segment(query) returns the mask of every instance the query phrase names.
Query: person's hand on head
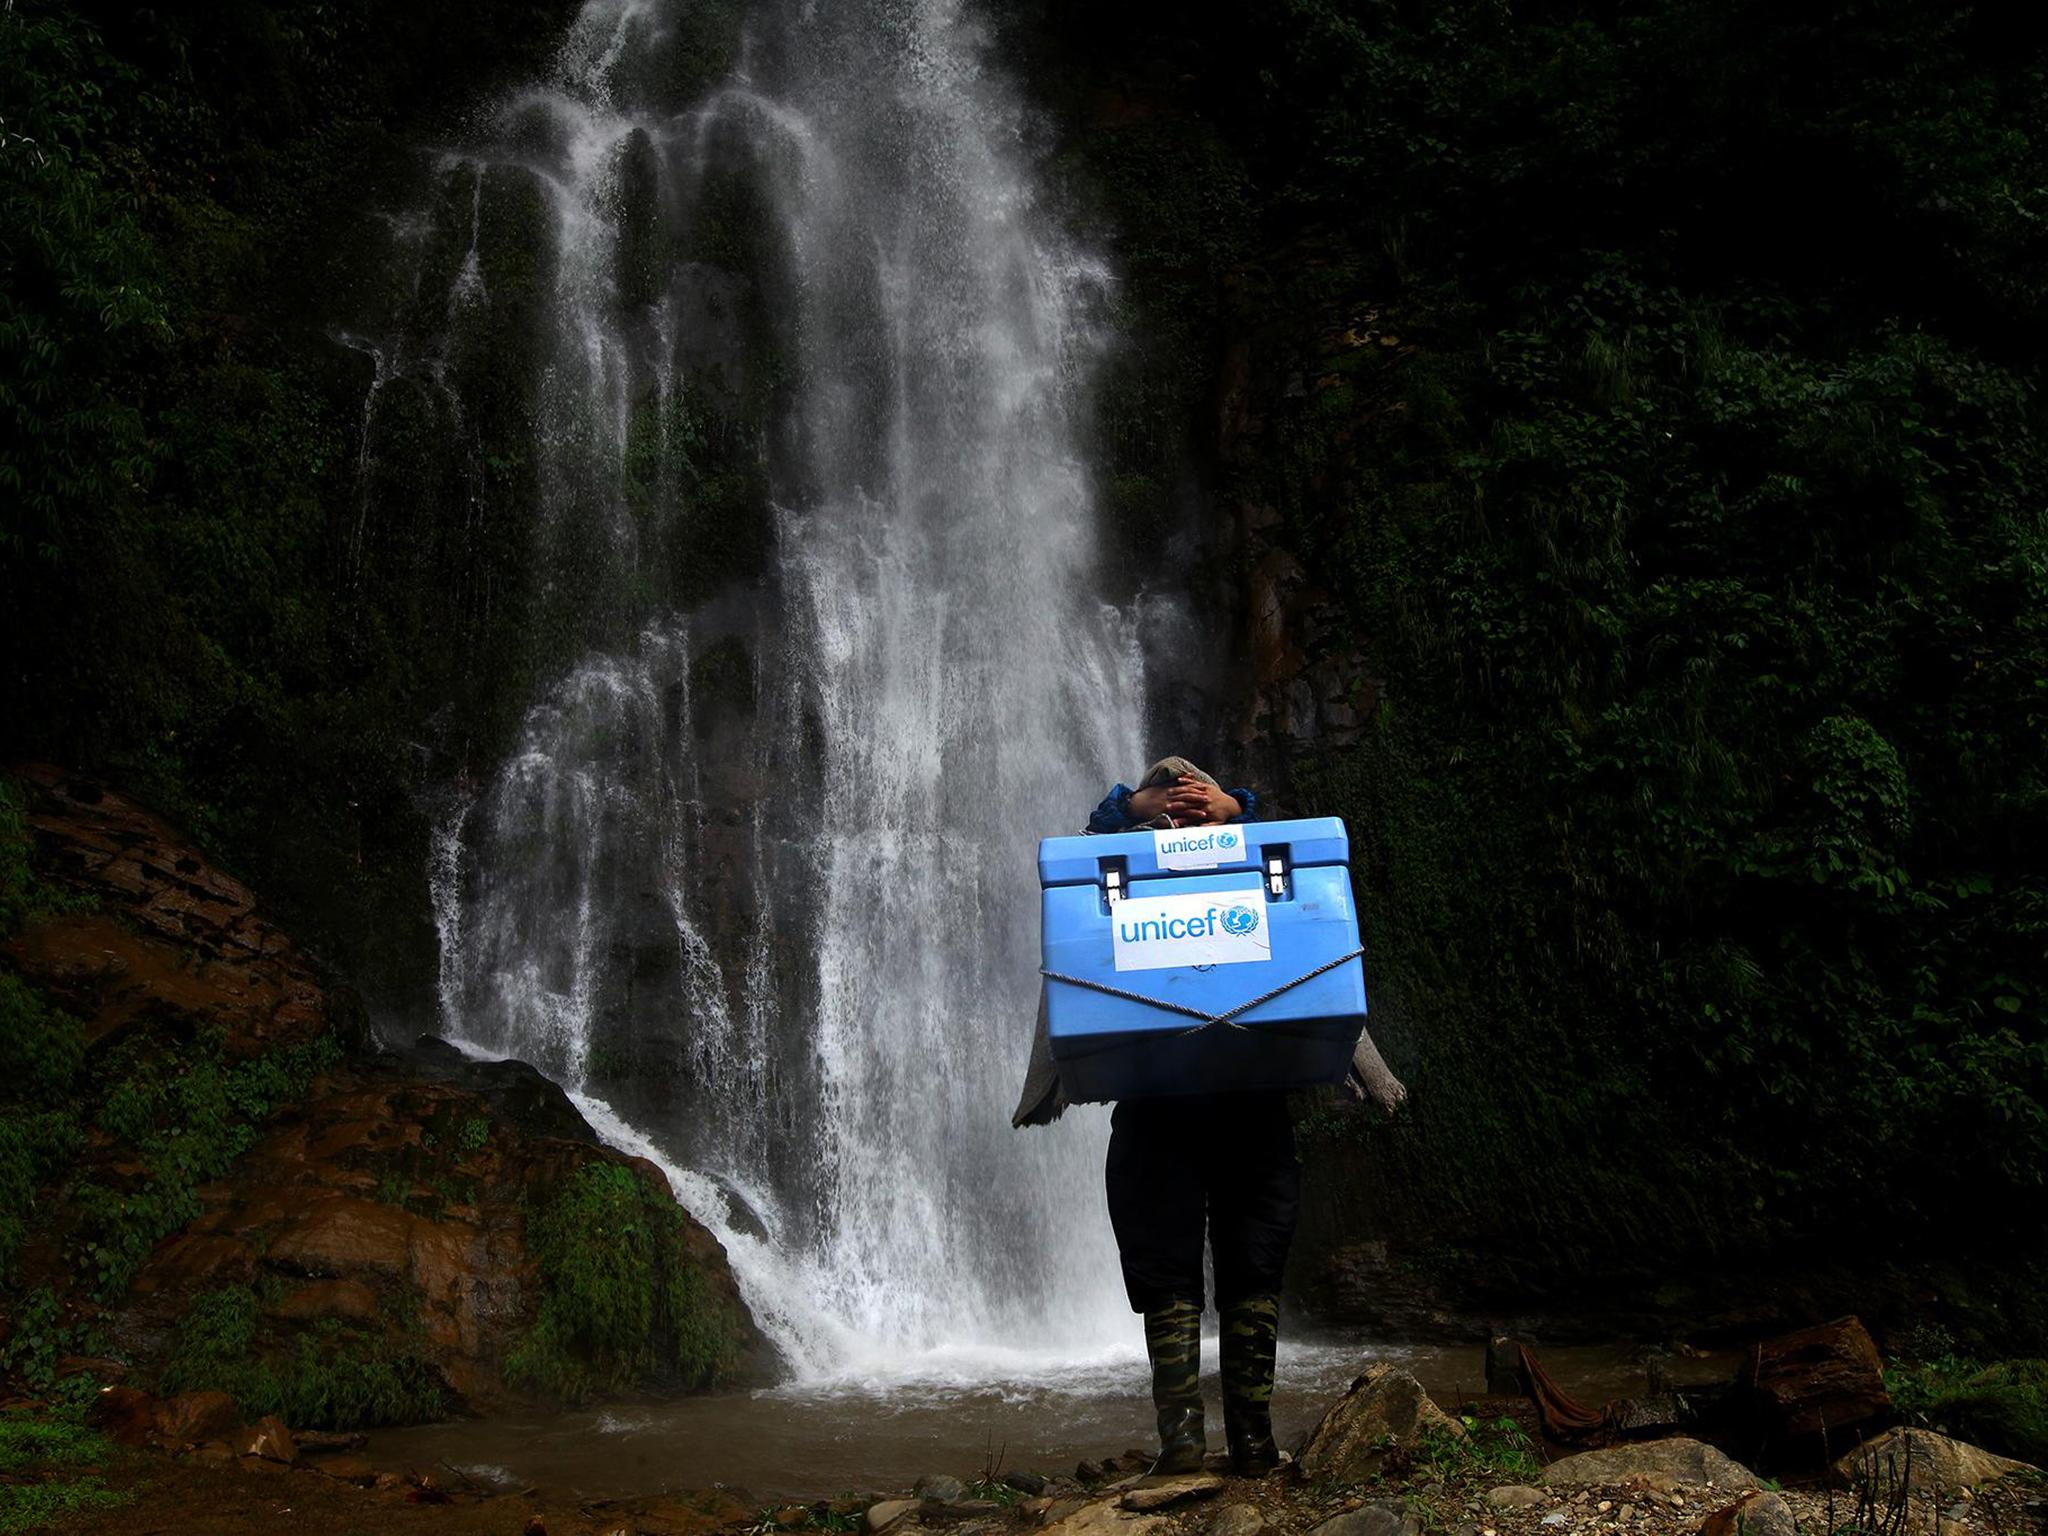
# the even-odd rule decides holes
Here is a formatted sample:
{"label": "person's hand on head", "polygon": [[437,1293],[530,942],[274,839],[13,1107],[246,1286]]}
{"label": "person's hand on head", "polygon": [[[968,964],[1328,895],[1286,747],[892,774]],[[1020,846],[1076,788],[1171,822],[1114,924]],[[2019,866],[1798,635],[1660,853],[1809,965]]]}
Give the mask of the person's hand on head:
{"label": "person's hand on head", "polygon": [[[1242,807],[1236,799],[1220,788],[1188,775],[1182,775],[1166,792],[1165,812],[1177,826],[1220,824],[1242,814]],[[1136,795],[1132,803],[1135,810]]]}
{"label": "person's hand on head", "polygon": [[1160,785],[1139,789],[1132,792],[1127,801],[1127,813],[1134,822],[1148,823],[1158,817],[1169,814],[1168,803],[1174,786]]}

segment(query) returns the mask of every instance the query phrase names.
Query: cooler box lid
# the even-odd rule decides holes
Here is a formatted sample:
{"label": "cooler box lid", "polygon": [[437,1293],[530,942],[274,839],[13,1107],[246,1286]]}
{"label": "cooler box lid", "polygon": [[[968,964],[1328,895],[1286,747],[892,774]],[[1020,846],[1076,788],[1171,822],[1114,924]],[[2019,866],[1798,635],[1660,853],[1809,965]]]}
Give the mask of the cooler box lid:
{"label": "cooler box lid", "polygon": [[1126,879],[1262,871],[1266,848],[1283,849],[1290,868],[1348,864],[1348,837],[1342,820],[1334,816],[1153,831],[1049,837],[1040,841],[1038,861],[1041,887],[1100,883],[1103,860],[1122,859]]}

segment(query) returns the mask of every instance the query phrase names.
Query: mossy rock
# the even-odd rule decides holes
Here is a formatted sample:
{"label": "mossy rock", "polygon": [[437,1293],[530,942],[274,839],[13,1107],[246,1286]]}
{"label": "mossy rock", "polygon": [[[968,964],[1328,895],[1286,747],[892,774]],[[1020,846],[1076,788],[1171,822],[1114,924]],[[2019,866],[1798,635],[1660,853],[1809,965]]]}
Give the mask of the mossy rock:
{"label": "mossy rock", "polygon": [[638,1386],[692,1391],[733,1380],[754,1348],[755,1336],[713,1239],[683,1213],[651,1170],[621,1162],[589,1160],[536,1199],[528,1226],[528,1246],[539,1268],[542,1300],[535,1322],[505,1361],[506,1380],[569,1402]]}
{"label": "mossy rock", "polygon": [[218,1288],[195,1295],[178,1327],[158,1387],[164,1395],[195,1391],[225,1391],[248,1419],[274,1414],[295,1428],[347,1429],[424,1422],[444,1417],[452,1403],[440,1374],[421,1348],[411,1347],[401,1318],[389,1327],[324,1318],[303,1329],[286,1330],[267,1317],[256,1287],[244,1285]]}

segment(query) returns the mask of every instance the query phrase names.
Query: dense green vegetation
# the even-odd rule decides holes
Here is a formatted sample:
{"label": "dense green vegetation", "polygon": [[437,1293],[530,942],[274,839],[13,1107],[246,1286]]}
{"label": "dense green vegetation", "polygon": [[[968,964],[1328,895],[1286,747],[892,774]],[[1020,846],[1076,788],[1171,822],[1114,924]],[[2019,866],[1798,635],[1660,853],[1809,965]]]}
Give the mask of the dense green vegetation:
{"label": "dense green vegetation", "polygon": [[[292,1337],[289,1349],[267,1360],[261,1352],[263,1322],[256,1288],[232,1285],[196,1295],[180,1322],[158,1385],[165,1395],[198,1390],[226,1391],[248,1419],[272,1413],[293,1427],[352,1428],[431,1421],[445,1416],[450,1404],[440,1375],[423,1350],[406,1350],[385,1328],[364,1328],[329,1317]],[[399,1319],[409,1315],[401,1307],[393,1312]]]}
{"label": "dense green vegetation", "polygon": [[1252,14],[1052,8],[1085,164],[1130,222],[1133,306],[1219,315],[1200,380],[1109,404],[1180,408],[1182,442],[1213,440],[1215,400],[1236,391],[1252,422],[1211,465],[1220,505],[1256,508],[1322,591],[1322,653],[1363,652],[1350,702],[1367,717],[1356,745],[1276,739],[1263,766],[1296,810],[1346,814],[1356,840],[1381,1039],[1418,1093],[1405,1125],[1318,1116],[1320,1148],[1382,1225],[1513,1278],[1637,1269],[1809,1239],[1828,1252],[1895,1253],[1939,1230],[1943,1253],[2037,1242],[2048,1220],[2048,525],[2039,374],[2048,243],[2048,72],[1994,8],[1842,5],[1294,2]]}
{"label": "dense green vegetation", "polygon": [[1907,1356],[1886,1372],[1886,1385],[1904,1419],[2036,1465],[2048,1465],[2048,1359],[2014,1360],[1986,1364],[1958,1351],[1954,1339],[1939,1327],[1917,1330],[1906,1342]]}
{"label": "dense green vegetation", "polygon": [[688,1252],[688,1221],[665,1192],[628,1165],[586,1162],[560,1187],[544,1195],[531,1215],[527,1239],[539,1269],[543,1301],[534,1325],[506,1359],[505,1374],[510,1381],[575,1403],[598,1393],[651,1384],[688,1391],[728,1380],[743,1348],[741,1313],[728,1298],[707,1294],[701,1269]]}
{"label": "dense green vegetation", "polygon": [[495,623],[479,616],[474,584],[518,585],[524,545],[482,538],[463,587],[433,550],[405,546],[350,565],[347,536],[358,508],[354,471],[368,362],[333,336],[376,299],[390,233],[380,214],[419,181],[415,143],[449,131],[491,85],[543,58],[574,8],[570,0],[432,5],[196,0],[144,7],[113,0],[25,0],[0,12],[0,649],[0,759],[31,755],[95,769],[143,796],[259,882],[303,936],[356,957],[366,986],[400,988],[432,952],[417,880],[426,836],[414,793],[427,751],[456,772],[481,737],[485,757],[524,698],[522,670],[532,656],[508,603]]}

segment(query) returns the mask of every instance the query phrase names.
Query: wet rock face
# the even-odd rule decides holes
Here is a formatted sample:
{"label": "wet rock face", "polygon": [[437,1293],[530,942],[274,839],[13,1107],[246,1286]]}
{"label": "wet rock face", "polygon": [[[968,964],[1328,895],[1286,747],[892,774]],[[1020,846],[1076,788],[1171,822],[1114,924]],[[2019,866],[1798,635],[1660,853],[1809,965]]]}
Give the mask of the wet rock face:
{"label": "wet rock face", "polygon": [[[205,1213],[158,1249],[133,1286],[126,1321],[131,1338],[190,1378],[195,1320],[222,1294],[254,1298],[246,1354],[212,1360],[229,1389],[287,1369],[303,1350],[340,1338],[402,1370],[428,1373],[445,1388],[445,1403],[487,1412],[527,1395],[574,1395],[632,1383],[616,1372],[539,1378],[513,1368],[548,1315],[556,1332],[576,1327],[557,1294],[565,1282],[537,1261],[532,1224],[558,1194],[595,1170],[614,1170],[652,1202],[671,1201],[659,1170],[598,1147],[578,1118],[576,1139],[521,1132],[483,1095],[452,1084],[419,1081],[390,1061],[333,1072],[315,1097],[276,1116],[263,1139],[224,1178],[199,1190]],[[681,1384],[700,1387],[758,1369],[760,1345],[718,1244],[677,1209],[671,1217],[682,1237],[672,1262],[688,1266],[702,1316],[695,1323],[722,1334],[714,1367]],[[648,1340],[641,1363],[649,1386],[676,1380],[657,1340]],[[582,1353],[573,1338],[555,1345],[571,1361]]]}
{"label": "wet rock face", "polygon": [[559,1086],[529,1064],[518,1061],[477,1061],[439,1038],[423,1035],[404,1057],[420,1074],[476,1095],[486,1101],[493,1111],[521,1134],[552,1137],[597,1144],[597,1135]]}
{"label": "wet rock face", "polygon": [[[718,1242],[677,1206],[659,1169],[605,1148],[561,1090],[523,1062],[475,1063],[437,1040],[400,1055],[348,1057],[333,1044],[336,1005],[306,955],[262,914],[251,891],[212,865],[165,822],[116,792],[40,767],[26,772],[37,881],[73,896],[8,939],[3,956],[91,1041],[69,1108],[82,1150],[38,1200],[21,1268],[25,1292],[48,1289],[72,1321],[104,1327],[114,1358],[98,1370],[133,1378],[102,1411],[171,1442],[201,1442],[271,1415],[294,1428],[398,1422],[542,1397],[583,1397],[623,1389],[686,1390],[760,1373],[764,1351]],[[112,1235],[131,1239],[129,1269],[87,1261]],[[143,1228],[118,1213],[136,1208],[162,1213]]]}
{"label": "wet rock face", "polygon": [[203,1025],[223,1028],[227,1050],[238,1057],[317,1038],[333,1023],[329,997],[297,945],[257,910],[252,891],[203,859],[168,823],[108,786],[38,763],[14,770],[31,795],[25,816],[39,877],[78,896],[84,908],[31,924],[0,946],[0,955],[86,1025],[89,1044],[108,1047],[139,1028],[158,1023],[187,1033]]}

